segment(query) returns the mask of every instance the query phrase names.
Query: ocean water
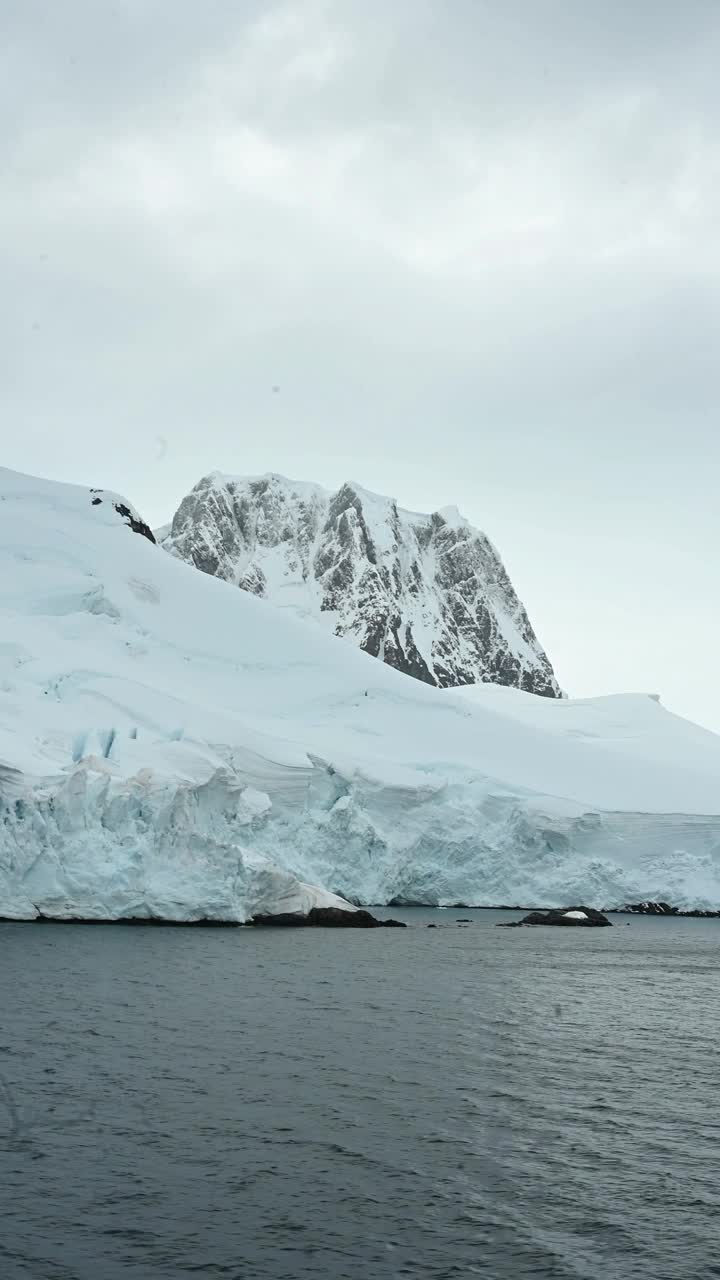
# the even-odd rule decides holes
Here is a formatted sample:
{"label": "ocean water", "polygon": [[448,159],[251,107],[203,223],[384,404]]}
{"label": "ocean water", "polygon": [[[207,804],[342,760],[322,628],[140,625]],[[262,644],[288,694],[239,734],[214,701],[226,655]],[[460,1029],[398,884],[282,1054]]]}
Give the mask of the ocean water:
{"label": "ocean water", "polygon": [[244,1280],[374,1280],[469,1277],[696,1280],[719,1275],[720,1125],[718,1121],[720,921],[618,918],[603,930],[504,930],[493,927],[508,912],[392,911],[412,923],[406,930],[348,931],[0,925],[0,1276],[5,1280],[163,1280],[190,1276]]}

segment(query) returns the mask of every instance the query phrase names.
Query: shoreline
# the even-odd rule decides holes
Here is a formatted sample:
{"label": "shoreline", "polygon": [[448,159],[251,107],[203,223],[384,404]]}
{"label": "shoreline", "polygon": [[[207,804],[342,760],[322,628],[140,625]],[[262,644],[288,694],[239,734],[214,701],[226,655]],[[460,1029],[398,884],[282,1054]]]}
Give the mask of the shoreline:
{"label": "shoreline", "polygon": [[[49,924],[54,925],[71,924],[137,927],[229,929],[238,928],[263,928],[264,931],[275,923],[271,917],[243,921],[211,918],[187,919],[136,916],[120,917],[55,916],[39,914],[33,917],[4,916],[0,911],[0,924]],[[436,911],[509,912],[528,913],[536,911],[544,912],[564,909],[558,906],[536,905],[529,906],[484,904],[478,905],[457,904],[439,906],[425,903],[409,903],[401,905],[396,904],[375,904],[363,909],[368,912],[389,910],[416,911]],[[660,919],[720,919],[720,910],[699,908],[683,909],[670,907],[666,910],[655,909],[659,904],[648,904],[648,909],[629,907],[602,908],[603,914]],[[277,921],[275,927],[305,928],[308,922],[304,916],[294,920]],[[386,923],[381,917],[376,923],[381,926]],[[324,927],[334,927],[326,922]]]}

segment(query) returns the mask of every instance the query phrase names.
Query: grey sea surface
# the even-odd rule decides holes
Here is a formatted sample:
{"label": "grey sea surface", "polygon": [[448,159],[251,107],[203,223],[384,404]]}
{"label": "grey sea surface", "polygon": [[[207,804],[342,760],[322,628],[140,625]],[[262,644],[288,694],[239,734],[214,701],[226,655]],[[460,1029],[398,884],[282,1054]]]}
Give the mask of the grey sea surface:
{"label": "grey sea surface", "polygon": [[406,930],[209,929],[0,923],[0,1277],[7,1280],[174,1280],[190,1276],[247,1280],[375,1280],[470,1277],[695,1280],[719,1276],[720,1124],[718,1119],[720,920],[613,917],[612,929],[496,929],[511,911],[388,910],[411,924]]}

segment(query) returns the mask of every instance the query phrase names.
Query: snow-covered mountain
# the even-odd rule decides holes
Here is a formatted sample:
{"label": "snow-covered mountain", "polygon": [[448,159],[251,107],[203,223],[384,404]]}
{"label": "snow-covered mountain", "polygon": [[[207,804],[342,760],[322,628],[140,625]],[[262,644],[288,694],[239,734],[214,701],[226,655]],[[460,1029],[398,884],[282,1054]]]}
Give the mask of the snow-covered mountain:
{"label": "snow-covered mountain", "polygon": [[720,908],[720,738],[669,713],[649,696],[629,695],[583,701],[547,699],[491,685],[448,691],[408,678],[320,628],[167,555],[146,537],[138,514],[113,494],[0,473],[0,916],[144,916],[232,919],[332,902],[332,892],[369,904],[399,899],[444,903],[613,904],[649,899]]}
{"label": "snow-covered mountain", "polygon": [[169,529],[159,531],[165,549],[201,569],[305,617],[316,619],[337,635],[351,638],[360,648],[401,671],[434,685],[448,687],[489,681],[552,697],[561,696],[553,670],[533,631],[527,615],[492,544],[452,507],[427,515],[401,510],[396,502],[347,483],[333,494],[314,484],[291,481],[277,475],[243,478],[213,473],[204,477],[181,503]]}

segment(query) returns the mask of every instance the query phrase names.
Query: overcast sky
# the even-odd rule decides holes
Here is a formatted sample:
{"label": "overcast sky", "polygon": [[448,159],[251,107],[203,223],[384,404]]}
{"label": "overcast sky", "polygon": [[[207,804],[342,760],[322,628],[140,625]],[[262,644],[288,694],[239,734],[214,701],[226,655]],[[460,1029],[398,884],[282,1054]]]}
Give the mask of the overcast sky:
{"label": "overcast sky", "polygon": [[714,0],[101,0],[0,0],[2,461],[16,469],[122,490],[155,524],[167,519],[198,477],[214,468],[237,473],[274,471],[335,486],[348,477],[420,511],[454,503],[495,541],[565,688],[574,696],[635,689],[661,693],[667,706],[720,731],[718,544],[720,529],[720,2]]}

